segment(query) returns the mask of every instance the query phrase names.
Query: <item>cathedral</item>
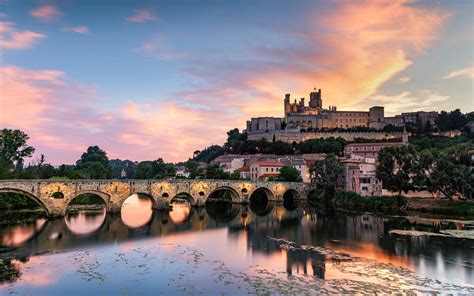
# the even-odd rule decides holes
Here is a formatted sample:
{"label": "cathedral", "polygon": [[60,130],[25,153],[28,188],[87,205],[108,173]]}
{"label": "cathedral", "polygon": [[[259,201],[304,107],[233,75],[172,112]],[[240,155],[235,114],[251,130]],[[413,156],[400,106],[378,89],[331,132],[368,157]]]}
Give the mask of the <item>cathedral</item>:
{"label": "cathedral", "polygon": [[295,98],[292,103],[290,94],[286,94],[284,100],[284,118],[264,117],[253,118],[247,122],[247,132],[257,132],[279,130],[284,129],[330,129],[335,128],[348,129],[358,127],[365,127],[380,130],[385,126],[384,119],[384,107],[376,106],[372,107],[367,111],[338,111],[336,106],[329,106],[326,110],[323,106],[321,89],[315,89],[309,95],[309,100],[308,105],[305,105],[305,98],[301,98],[298,102]]}

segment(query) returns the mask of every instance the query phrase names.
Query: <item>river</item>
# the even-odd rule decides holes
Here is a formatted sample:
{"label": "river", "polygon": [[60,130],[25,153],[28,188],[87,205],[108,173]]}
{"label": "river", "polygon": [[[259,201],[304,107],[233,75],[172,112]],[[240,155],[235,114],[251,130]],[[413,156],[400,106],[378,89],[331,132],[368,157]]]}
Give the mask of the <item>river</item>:
{"label": "river", "polygon": [[370,214],[320,213],[314,208],[304,203],[283,204],[267,203],[245,206],[219,202],[207,204],[205,208],[192,208],[186,203],[175,204],[170,212],[151,210],[149,201],[131,197],[124,206],[121,213],[106,213],[102,210],[84,211],[55,220],[38,219],[34,223],[0,227],[2,270],[0,274],[0,294],[27,295],[147,295],[165,294],[203,295],[278,294],[290,294],[405,293],[459,293],[474,294],[474,239],[463,238],[463,233],[472,233],[474,222],[417,217],[389,217]]}

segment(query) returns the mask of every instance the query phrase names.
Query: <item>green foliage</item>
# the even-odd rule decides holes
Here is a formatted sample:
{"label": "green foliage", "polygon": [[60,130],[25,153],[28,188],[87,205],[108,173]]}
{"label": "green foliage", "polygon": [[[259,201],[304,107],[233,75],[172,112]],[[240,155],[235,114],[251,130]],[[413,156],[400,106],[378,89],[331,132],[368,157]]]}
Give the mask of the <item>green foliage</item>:
{"label": "green foliage", "polygon": [[35,209],[40,208],[39,204],[30,198],[24,195],[16,193],[0,193],[0,211],[5,211],[21,209]]}
{"label": "green foliage", "polygon": [[230,179],[233,180],[240,180],[240,172],[236,171],[232,172],[230,175]]}
{"label": "green foliage", "polygon": [[224,148],[227,153],[238,153],[240,145],[241,146],[246,140],[247,142],[247,134],[245,133],[241,133],[240,134],[239,129],[235,128],[227,132],[228,137],[226,143],[224,144]]}
{"label": "green foliage", "polygon": [[152,161],[143,161],[138,163],[134,177],[136,179],[161,179],[167,176],[174,176],[176,172],[173,164],[165,163],[161,157],[156,160]]}
{"label": "green foliage", "polygon": [[334,154],[328,154],[323,160],[317,161],[314,165],[310,167],[310,172],[312,181],[316,186],[318,188],[323,188],[327,190],[333,191],[336,187],[342,176],[343,170],[342,166]]}
{"label": "green foliage", "polygon": [[30,157],[34,153],[35,149],[27,144],[29,137],[27,134],[17,129],[17,130],[8,129],[4,128],[0,134],[0,178],[11,178],[15,177],[13,173],[14,169],[22,169],[23,161],[25,157]]}
{"label": "green foliage", "polygon": [[209,179],[230,179],[230,174],[224,171],[220,165],[219,163],[215,163],[208,165],[205,171],[204,178]]}
{"label": "green foliage", "polygon": [[389,146],[380,150],[378,158],[379,165],[377,166],[376,173],[378,179],[382,181],[383,187],[391,191],[396,191],[400,196],[402,191],[407,191],[414,188],[414,184],[412,184],[412,176],[416,174],[417,167],[416,162],[417,158],[416,151],[412,146]]}
{"label": "green foliage", "polygon": [[218,145],[213,145],[201,151],[195,156],[193,160],[203,162],[209,163],[217,157],[223,155],[225,152],[224,148]]}
{"label": "green foliage", "polygon": [[100,204],[104,204],[104,202],[102,198],[94,194],[90,194],[86,193],[78,196],[71,201],[70,205],[85,205]]}
{"label": "green foliage", "polygon": [[442,110],[439,114],[438,118],[436,121],[437,126],[439,130],[444,131],[454,130],[463,128],[467,123],[468,121],[468,116],[461,113],[460,109],[456,109],[448,113],[448,112]]}
{"label": "green foliage", "polygon": [[97,146],[89,146],[87,151],[82,154],[80,159],[76,163],[76,168],[77,172],[76,177],[83,179],[105,179],[110,177],[111,170],[108,164],[108,159],[105,151],[104,151]]}
{"label": "green foliage", "polygon": [[294,182],[301,182],[302,180],[301,176],[300,171],[295,168],[295,167],[289,165],[285,165],[281,167],[280,170],[279,180],[283,181]]}
{"label": "green foliage", "polygon": [[315,190],[309,194],[309,202],[313,205],[325,208],[342,210],[353,211],[367,211],[374,212],[397,213],[406,207],[407,201],[403,196],[362,196],[354,192],[344,191]]}
{"label": "green foliage", "polygon": [[354,192],[340,191],[336,191],[333,200],[333,204],[336,209],[340,209],[352,211],[354,210],[359,211],[384,212],[397,212],[404,208],[407,202],[405,198],[401,196],[362,196]]}
{"label": "green foliage", "polygon": [[109,165],[111,168],[111,178],[116,179],[122,178],[122,171],[124,171],[126,175],[125,179],[126,178],[134,178],[136,172],[137,166],[138,163],[128,160],[112,159],[114,160],[109,160]]}
{"label": "green foliage", "polygon": [[203,177],[205,172],[204,168],[202,168],[199,162],[194,160],[189,160],[184,164],[186,168],[186,171],[190,174],[189,177],[191,179],[201,178]]}
{"label": "green foliage", "polygon": [[451,200],[455,193],[462,193],[466,196],[471,196],[474,188],[474,176],[470,168],[470,157],[468,153],[469,145],[458,145],[442,151],[432,150],[425,150],[420,155],[419,167],[417,177],[420,183],[424,186],[431,192],[441,191],[447,197]]}

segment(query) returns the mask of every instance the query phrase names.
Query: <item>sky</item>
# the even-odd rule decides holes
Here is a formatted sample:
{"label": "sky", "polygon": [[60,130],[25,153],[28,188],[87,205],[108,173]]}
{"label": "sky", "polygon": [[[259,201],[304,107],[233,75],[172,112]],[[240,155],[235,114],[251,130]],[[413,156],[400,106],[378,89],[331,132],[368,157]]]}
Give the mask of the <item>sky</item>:
{"label": "sky", "polygon": [[30,1],[0,0],[0,127],[21,129],[30,136],[29,143],[37,149],[32,161],[42,153],[51,164],[74,163],[88,146],[97,145],[106,151],[109,157],[139,161],[161,158],[168,162],[184,161],[192,156],[193,151],[225,142],[227,131],[233,128],[244,129],[246,120],[260,116],[283,116],[283,98],[287,92],[294,98],[307,97],[315,87],[322,89],[324,108],[334,104],[341,110],[365,110],[374,105],[384,105],[386,116],[417,110],[433,111],[460,109],[464,112],[474,111],[474,1],[286,1],[281,0],[229,1],[200,1],[46,0]]}

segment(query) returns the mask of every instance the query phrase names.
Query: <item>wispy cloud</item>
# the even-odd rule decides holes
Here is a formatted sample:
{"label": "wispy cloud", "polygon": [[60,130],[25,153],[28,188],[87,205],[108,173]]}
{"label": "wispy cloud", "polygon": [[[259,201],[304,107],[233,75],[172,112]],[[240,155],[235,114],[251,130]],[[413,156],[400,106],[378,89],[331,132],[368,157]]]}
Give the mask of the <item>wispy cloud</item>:
{"label": "wispy cloud", "polygon": [[[363,110],[372,105],[383,105],[392,112],[426,108],[449,101],[449,97],[432,91],[410,92],[388,95],[378,93],[380,86],[400,73],[413,63],[413,57],[422,53],[438,38],[447,15],[437,9],[427,8],[402,1],[376,2],[340,2],[306,16],[307,22],[301,31],[266,27],[271,32],[252,44],[232,47],[222,55],[214,55],[212,50],[189,55],[173,48],[163,34],[155,36],[135,50],[141,54],[163,60],[186,58],[186,65],[182,72],[190,78],[186,89],[166,97],[136,98],[118,106],[112,111],[104,111],[94,99],[94,89],[70,81],[65,72],[37,71],[8,67],[2,71],[2,92],[8,92],[1,108],[0,125],[25,128],[38,147],[55,156],[55,163],[74,161],[87,146],[96,144],[108,151],[109,156],[139,160],[163,157],[168,161],[185,160],[192,151],[214,143],[221,144],[225,141],[225,132],[232,127],[244,127],[245,120],[251,117],[267,115],[281,116],[284,92],[291,92],[298,97],[305,94],[315,86],[323,88],[324,104],[336,104],[342,108],[359,108]],[[264,38],[271,35],[281,40],[292,40],[276,46]],[[18,115],[17,104],[20,100],[26,106],[24,115]],[[149,21],[149,17],[131,18],[130,22]],[[75,101],[71,101],[70,94],[76,94]]]}
{"label": "wispy cloud", "polygon": [[144,9],[140,9],[142,10],[135,10],[135,13],[125,19],[129,22],[139,23],[143,23],[156,20],[156,18],[152,12]]}
{"label": "wispy cloud", "polygon": [[144,56],[151,57],[161,60],[169,61],[179,59],[187,56],[187,54],[179,51],[172,48],[165,36],[161,35],[156,35],[142,44],[142,45],[135,49],[134,51],[144,55]]}
{"label": "wispy cloud", "polygon": [[450,72],[444,76],[442,77],[445,79],[449,79],[457,77],[466,77],[472,79],[474,79],[474,67],[469,67],[471,68],[466,68]]}
{"label": "wispy cloud", "polygon": [[391,95],[381,94],[377,94],[370,96],[363,101],[354,106],[358,108],[365,109],[375,105],[381,105],[385,107],[386,115],[395,115],[404,112],[410,112],[414,110],[420,110],[433,111],[433,106],[440,106],[449,101],[450,97],[439,93],[440,92],[429,90],[420,90],[422,91],[411,92],[407,91]]}
{"label": "wispy cloud", "polygon": [[14,28],[14,23],[10,22],[0,22],[0,48],[11,49],[25,49],[33,47],[40,39],[46,37],[45,35],[38,33],[30,31],[19,31]]}
{"label": "wispy cloud", "polygon": [[72,27],[72,31],[80,34],[89,34],[89,28],[86,26],[77,26],[73,28]]}
{"label": "wispy cloud", "polygon": [[56,6],[50,5],[45,5],[34,9],[30,11],[30,15],[41,21],[45,21],[46,22],[52,21],[58,18],[62,13]]}
{"label": "wispy cloud", "polygon": [[399,83],[405,83],[411,80],[411,78],[409,77],[400,77],[398,80]]}

